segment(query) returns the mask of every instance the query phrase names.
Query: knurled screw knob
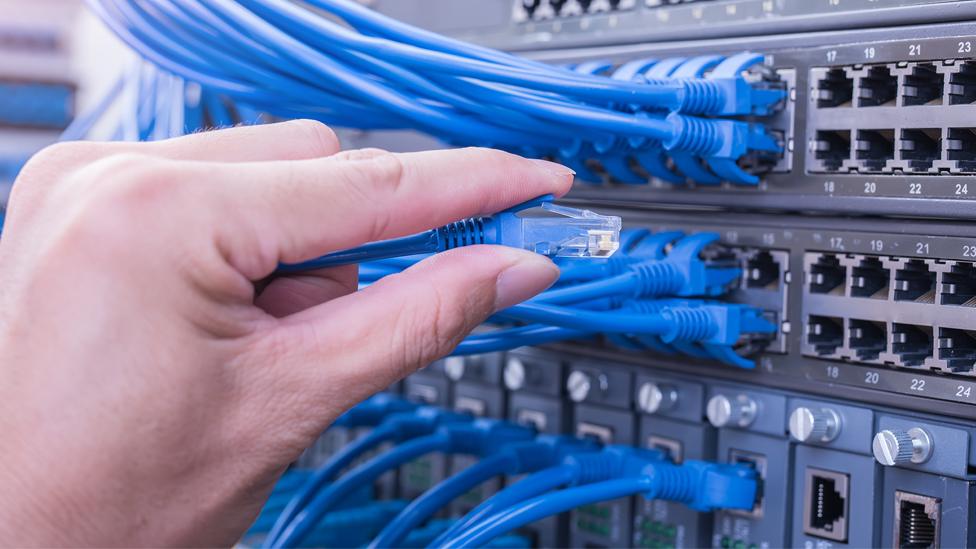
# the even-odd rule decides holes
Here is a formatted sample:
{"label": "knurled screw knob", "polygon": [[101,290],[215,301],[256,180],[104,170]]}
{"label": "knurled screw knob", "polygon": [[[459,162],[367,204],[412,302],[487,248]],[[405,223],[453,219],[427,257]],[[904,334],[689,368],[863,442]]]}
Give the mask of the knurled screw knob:
{"label": "knurled screw knob", "polygon": [[674,386],[667,384],[661,384],[653,382],[644,382],[639,389],[637,397],[638,405],[641,410],[646,413],[651,414],[672,409],[677,404],[678,396],[678,391]]}
{"label": "knurled screw knob", "polygon": [[608,388],[608,380],[605,375],[599,374],[595,376],[580,370],[573,370],[567,378],[566,386],[570,399],[574,402],[582,402],[589,396],[592,390],[597,390],[604,394]]}
{"label": "knurled screw knob", "polygon": [[509,390],[514,391],[520,390],[524,387],[526,382],[530,377],[527,367],[521,359],[514,357],[509,357],[506,361],[503,371],[503,381],[505,385]]}
{"label": "knurled screw knob", "polygon": [[830,408],[811,408],[802,406],[795,409],[789,417],[789,431],[792,437],[801,442],[828,442],[835,439],[840,432],[841,422],[839,415]]}
{"label": "knurled screw knob", "polygon": [[708,402],[706,408],[706,415],[710,424],[717,428],[730,426],[737,427],[747,427],[755,420],[758,410],[758,405],[754,400],[745,395],[740,394],[733,398],[720,394],[712,397]]}
{"label": "knurled screw knob", "polygon": [[881,465],[890,466],[912,463],[918,464],[924,462],[930,457],[932,450],[932,441],[930,436],[925,430],[916,427],[907,430],[887,429],[878,432],[874,437],[872,447],[875,458]]}
{"label": "knurled screw knob", "polygon": [[464,375],[466,367],[464,358],[459,356],[453,356],[445,359],[444,366],[444,371],[446,376],[453,381],[458,381],[462,379]]}

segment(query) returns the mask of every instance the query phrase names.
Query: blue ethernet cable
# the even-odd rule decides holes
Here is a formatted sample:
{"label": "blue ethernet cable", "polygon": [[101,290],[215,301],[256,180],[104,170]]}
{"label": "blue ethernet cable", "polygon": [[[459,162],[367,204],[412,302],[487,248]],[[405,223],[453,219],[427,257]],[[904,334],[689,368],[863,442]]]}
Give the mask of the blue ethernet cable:
{"label": "blue ethernet cable", "polygon": [[288,525],[278,537],[266,541],[265,546],[277,549],[292,547],[301,542],[321,519],[347,496],[361,486],[370,484],[386,472],[427,454],[435,452],[467,454],[481,456],[489,454],[502,445],[534,439],[535,433],[532,429],[503,421],[484,419],[478,419],[468,423],[458,423],[441,426],[435,433],[411,440],[353,469],[316,496]]}
{"label": "blue ethernet cable", "polygon": [[471,416],[432,406],[424,406],[411,411],[405,411],[386,416],[382,421],[373,423],[376,427],[368,433],[345,445],[318,468],[290,500],[272,529],[269,538],[275,539],[299,513],[331,482],[345,469],[361,456],[385,443],[392,442],[399,443],[432,433],[441,426],[453,423],[471,421]]}
{"label": "blue ethernet cable", "polygon": [[[526,202],[494,215],[467,219],[411,236],[367,244],[359,247],[332,253],[303,263],[279,265],[278,273],[290,273],[380,259],[426,253],[436,253],[464,246],[480,244],[504,245],[528,250],[551,257],[608,257],[617,250],[621,222],[619,217],[598,215],[587,210],[579,210],[552,204],[552,195],[547,195]],[[563,217],[524,217],[518,214],[537,207]]]}
{"label": "blue ethernet cable", "polygon": [[443,544],[449,547],[472,547],[483,546],[493,538],[530,523],[580,506],[639,494],[648,499],[660,499],[683,503],[695,510],[707,512],[717,509],[751,509],[754,505],[757,489],[756,472],[750,468],[739,465],[727,465],[701,461],[688,461],[680,465],[665,462],[647,463],[638,474],[559,491],[551,494],[538,496],[484,519],[463,533]]}
{"label": "blue ethernet cable", "polygon": [[608,278],[550,290],[532,299],[529,303],[539,303],[565,305],[611,296],[634,298],[651,298],[661,296],[715,296],[725,294],[741,277],[741,268],[735,262],[703,258],[703,252],[720,238],[715,233],[699,233],[680,239],[664,258],[654,258],[626,265],[627,272]]}
{"label": "blue ethernet cable", "polygon": [[589,332],[556,326],[535,324],[471,335],[466,338],[452,351],[451,356],[459,356],[474,355],[511,350],[515,348],[527,346],[535,346],[553,342],[574,339],[582,339],[594,336],[594,332]]}
{"label": "blue ethernet cable", "polygon": [[533,474],[498,492],[457,521],[451,528],[432,543],[431,547],[445,546],[445,541],[461,534],[488,517],[555,489],[565,486],[582,486],[628,476],[635,476],[647,465],[667,460],[665,454],[657,450],[630,447],[625,445],[610,445],[595,453],[584,453],[567,456],[560,464]]}
{"label": "blue ethernet cable", "polygon": [[370,544],[369,548],[398,547],[411,531],[433,515],[436,511],[480,484],[500,475],[515,475],[535,472],[560,461],[568,455],[598,451],[598,445],[592,441],[563,436],[542,435],[533,441],[516,443],[502,447],[459,473],[443,481],[414,500],[391,522],[381,532]]}

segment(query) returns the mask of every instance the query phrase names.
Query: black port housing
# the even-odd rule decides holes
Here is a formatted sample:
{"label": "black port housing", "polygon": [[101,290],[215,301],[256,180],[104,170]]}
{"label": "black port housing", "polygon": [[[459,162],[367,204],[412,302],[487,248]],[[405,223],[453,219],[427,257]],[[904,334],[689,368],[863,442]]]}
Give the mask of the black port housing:
{"label": "black port housing", "polygon": [[816,537],[846,543],[848,535],[849,491],[849,475],[810,467],[805,470],[804,533]]}
{"label": "black port housing", "polygon": [[947,132],[946,143],[947,159],[956,162],[959,170],[966,172],[976,172],[976,128],[972,127],[966,127],[964,128],[949,128]]}
{"label": "black port housing", "polygon": [[887,161],[894,158],[894,130],[858,130],[855,143],[855,155],[861,168],[867,171],[880,171],[885,168]]}
{"label": "black port housing", "polygon": [[851,285],[851,296],[879,299],[887,299],[890,276],[890,272],[877,257],[866,257],[857,265],[852,268]]}
{"label": "black port housing", "polygon": [[850,130],[818,130],[816,133],[815,142],[814,157],[822,163],[823,167],[826,171],[837,171],[842,169],[844,161],[850,159],[851,149],[851,134]]}
{"label": "black port housing", "polygon": [[894,547],[901,548],[932,548],[939,547],[941,514],[941,500],[937,498],[915,494],[899,490],[895,492]]}
{"label": "black port housing", "polygon": [[745,285],[749,288],[774,290],[778,289],[781,275],[781,266],[769,251],[762,250],[752,255],[746,262],[745,271],[746,276]]}
{"label": "black port housing", "polygon": [[880,106],[892,103],[896,99],[898,88],[897,76],[893,75],[887,66],[873,66],[868,69],[867,73],[860,77],[857,103],[859,107],[867,107]]}
{"label": "black port housing", "polygon": [[532,17],[541,4],[541,0],[521,0],[522,6],[528,16]]}
{"label": "black port housing", "polygon": [[939,160],[942,152],[941,141],[941,129],[902,129],[899,143],[899,148],[902,159],[907,161],[908,168],[913,171],[928,171],[932,166],[934,161]]}
{"label": "black port housing", "polygon": [[904,76],[902,92],[902,103],[907,106],[916,105],[941,105],[945,79],[943,74],[937,71],[935,65],[928,63],[914,65],[909,73]]}
{"label": "black port housing", "polygon": [[949,78],[948,93],[948,98],[949,104],[968,104],[976,102],[976,61],[967,61],[962,62],[957,72],[950,74]]}
{"label": "black port housing", "polygon": [[976,364],[976,331],[948,328],[939,328],[939,359],[943,360],[951,371],[958,373],[972,373]]}
{"label": "black port housing", "polygon": [[973,263],[965,262],[959,262],[951,267],[950,271],[943,274],[941,290],[941,303],[949,305],[976,306],[976,267]]}
{"label": "black port housing", "polygon": [[840,318],[815,315],[809,315],[806,327],[806,336],[808,344],[813,347],[815,353],[819,356],[827,356],[836,354],[839,347],[843,345],[844,334],[843,331],[843,320]]}
{"label": "black port housing", "polygon": [[817,83],[817,108],[831,108],[843,106],[850,106],[852,100],[854,84],[853,79],[847,75],[846,71],[842,68],[835,68],[827,71],[821,80]]}
{"label": "black port housing", "polygon": [[741,515],[757,518],[762,518],[764,514],[764,484],[766,480],[767,466],[768,462],[766,456],[748,451],[731,448],[729,450],[729,463],[736,464],[743,464],[755,470],[757,474],[757,484],[755,504],[752,510],[731,510],[730,512]]}
{"label": "black port housing", "polygon": [[809,290],[812,293],[829,294],[843,294],[846,277],[846,267],[842,265],[837,257],[831,254],[822,254],[815,263],[810,266],[809,279]]}
{"label": "black port housing", "polygon": [[895,276],[893,296],[896,301],[913,301],[929,303],[934,303],[936,280],[936,273],[932,271],[927,263],[923,260],[911,259],[895,272]]}
{"label": "black port housing", "polygon": [[887,330],[884,323],[850,318],[848,328],[849,336],[848,343],[850,348],[854,353],[856,360],[867,361],[877,360],[881,352],[885,351],[887,347]]}
{"label": "black port housing", "polygon": [[927,358],[933,357],[933,336],[931,327],[899,323],[893,323],[892,328],[892,352],[898,356],[901,366],[922,366]]}

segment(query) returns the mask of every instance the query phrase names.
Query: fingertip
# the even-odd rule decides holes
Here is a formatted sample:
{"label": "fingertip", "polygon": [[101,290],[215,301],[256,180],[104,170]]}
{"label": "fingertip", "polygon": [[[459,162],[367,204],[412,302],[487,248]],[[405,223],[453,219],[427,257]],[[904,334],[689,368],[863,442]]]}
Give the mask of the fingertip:
{"label": "fingertip", "polygon": [[495,311],[500,310],[525,301],[547,289],[558,279],[560,272],[559,268],[547,257],[527,251],[510,248],[506,248],[506,253],[512,258],[512,262],[500,272],[496,280]]}
{"label": "fingertip", "polygon": [[542,159],[528,159],[535,167],[539,171],[543,173],[555,183],[555,191],[552,193],[557,196],[562,196],[569,191],[573,183],[576,173],[574,170],[561,164]]}

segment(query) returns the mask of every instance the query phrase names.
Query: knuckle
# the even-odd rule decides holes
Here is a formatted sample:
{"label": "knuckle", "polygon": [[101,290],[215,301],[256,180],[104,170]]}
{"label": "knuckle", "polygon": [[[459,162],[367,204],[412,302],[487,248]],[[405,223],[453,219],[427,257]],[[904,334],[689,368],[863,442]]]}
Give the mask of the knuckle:
{"label": "knuckle", "polygon": [[310,156],[327,156],[333,154],[340,149],[341,145],[338,136],[330,127],[325,124],[315,120],[305,119],[301,119],[290,122],[306,137],[305,141],[310,149]]}
{"label": "knuckle", "polygon": [[156,203],[184,187],[183,182],[184,178],[176,176],[171,168],[171,163],[161,159],[136,153],[124,153],[107,157],[96,162],[77,173],[77,177],[90,193],[94,202],[107,206],[129,209],[141,207]]}

